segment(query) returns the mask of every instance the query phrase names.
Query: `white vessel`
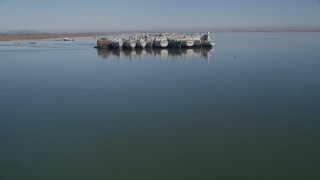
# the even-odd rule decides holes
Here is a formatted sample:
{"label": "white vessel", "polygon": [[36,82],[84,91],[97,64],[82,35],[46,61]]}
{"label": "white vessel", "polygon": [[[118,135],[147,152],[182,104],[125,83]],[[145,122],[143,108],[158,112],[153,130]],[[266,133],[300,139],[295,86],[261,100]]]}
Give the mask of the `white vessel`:
{"label": "white vessel", "polygon": [[111,48],[114,49],[121,49],[123,45],[123,40],[119,39],[121,40],[119,40],[115,38],[111,43]]}
{"label": "white vessel", "polygon": [[137,39],[137,42],[136,47],[139,48],[145,48],[145,47],[147,43],[145,39],[141,36],[139,39],[138,41]]}
{"label": "white vessel", "polygon": [[153,43],[153,47],[159,48],[163,48],[168,46],[169,43],[168,42],[167,38],[166,38],[162,36],[156,36],[154,39]]}
{"label": "white vessel", "polygon": [[128,40],[124,40],[123,45],[124,48],[134,49],[136,46],[136,40],[134,36],[130,36]]}
{"label": "white vessel", "polygon": [[210,33],[208,31],[207,34],[202,36],[201,39],[201,46],[204,47],[211,47],[215,45],[215,43],[212,39],[211,41]]}
{"label": "white vessel", "polygon": [[75,41],[73,39],[69,38],[63,38],[63,41]]}
{"label": "white vessel", "polygon": [[145,34],[146,46],[144,47],[148,48],[152,48],[153,46],[154,37],[146,35]]}
{"label": "white vessel", "polygon": [[194,47],[201,47],[201,37],[197,35],[195,35],[191,37],[194,42],[193,48]]}
{"label": "white vessel", "polygon": [[191,37],[187,36],[183,36],[185,37],[182,37],[181,42],[181,47],[183,47],[188,48],[193,47],[194,43],[194,41]]}

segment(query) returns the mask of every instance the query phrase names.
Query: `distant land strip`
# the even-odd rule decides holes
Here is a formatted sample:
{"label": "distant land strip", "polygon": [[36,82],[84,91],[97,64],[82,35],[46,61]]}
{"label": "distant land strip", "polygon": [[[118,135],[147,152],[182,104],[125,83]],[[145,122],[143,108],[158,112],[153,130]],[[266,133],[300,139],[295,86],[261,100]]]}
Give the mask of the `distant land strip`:
{"label": "distant land strip", "polygon": [[[96,33],[55,33],[57,34],[51,33],[0,33],[0,41],[10,41],[29,40],[49,39],[58,38],[64,38],[83,37],[87,37],[110,36],[128,33],[157,33],[157,31],[122,31],[118,32]],[[215,33],[244,33],[265,32],[271,32],[269,33],[276,32],[320,32],[320,29],[310,29],[294,30],[296,29],[288,30],[240,30],[242,29],[234,30],[212,30],[208,29],[212,32]],[[196,30],[194,31],[184,31],[187,32],[197,32]],[[170,31],[160,31],[163,32],[172,32]],[[176,32],[184,32],[180,30],[179,30]]]}
{"label": "distant land strip", "polygon": [[104,33],[73,33],[69,34],[69,33],[67,34],[0,34],[0,41],[10,41],[29,40],[33,40],[46,39],[61,38],[65,38],[82,37],[90,37],[101,36],[105,36],[108,34]]}

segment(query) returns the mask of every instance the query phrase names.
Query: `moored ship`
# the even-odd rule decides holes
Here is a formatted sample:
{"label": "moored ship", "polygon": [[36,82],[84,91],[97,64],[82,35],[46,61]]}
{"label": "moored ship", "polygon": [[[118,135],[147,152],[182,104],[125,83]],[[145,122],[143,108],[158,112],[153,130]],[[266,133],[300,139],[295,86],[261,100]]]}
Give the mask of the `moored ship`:
{"label": "moored ship", "polygon": [[115,49],[121,49],[123,46],[123,40],[119,39],[118,41],[118,39],[114,39],[111,43],[110,48]]}
{"label": "moored ship", "polygon": [[156,38],[155,36],[153,43],[153,47],[158,48],[163,48],[167,47],[169,43],[168,42],[167,38],[166,38],[162,36],[157,36]]}
{"label": "moored ship", "polygon": [[168,42],[168,47],[171,48],[181,48],[182,41],[181,40],[172,38],[173,39],[169,39]]}
{"label": "moored ship", "polygon": [[207,34],[203,35],[201,38],[201,46],[204,47],[208,47],[210,48],[214,46],[215,44],[216,43],[212,40],[211,39],[210,33],[208,31]]}
{"label": "moored ship", "polygon": [[134,36],[130,36],[129,39],[124,41],[123,44],[123,48],[134,49],[136,46],[136,40]]}
{"label": "moored ship", "polygon": [[193,34],[177,33],[173,33],[143,34],[138,35],[136,34],[128,34],[118,35],[124,40],[119,40],[115,39],[112,41],[110,41],[106,38],[102,38],[97,40],[97,48],[107,48],[114,49],[127,48],[131,49],[138,48],[142,49],[147,48],[167,48],[165,47],[172,48],[196,48],[207,47],[212,48],[215,43],[211,38],[210,34],[209,32],[203,35],[194,33]]}
{"label": "moored ship", "polygon": [[188,48],[192,47],[194,44],[194,40],[190,39],[192,38],[186,37],[182,39],[181,42],[181,47]]}
{"label": "moored ship", "polygon": [[146,48],[152,48],[153,46],[153,40],[149,40],[149,38],[146,43]]}
{"label": "moored ship", "polygon": [[201,41],[202,43],[201,38],[200,36],[192,36],[191,38],[193,39],[194,43],[193,47],[200,48],[201,46]]}
{"label": "moored ship", "polygon": [[146,46],[144,47],[148,48],[152,48],[153,46],[154,37],[146,35],[145,34]]}
{"label": "moored ship", "polygon": [[111,41],[110,41],[106,38],[101,38],[97,40],[97,46],[94,48],[103,49],[108,49],[110,47],[111,43]]}
{"label": "moored ship", "polygon": [[145,47],[147,43],[145,39],[141,36],[139,39],[138,41],[137,39],[136,47],[139,48],[145,48]]}

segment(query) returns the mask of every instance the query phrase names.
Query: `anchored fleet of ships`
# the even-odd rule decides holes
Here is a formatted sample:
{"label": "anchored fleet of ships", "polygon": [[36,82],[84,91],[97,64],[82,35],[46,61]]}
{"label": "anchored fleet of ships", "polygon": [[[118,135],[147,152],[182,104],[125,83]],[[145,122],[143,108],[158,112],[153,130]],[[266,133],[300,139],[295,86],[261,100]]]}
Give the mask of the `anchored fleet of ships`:
{"label": "anchored fleet of ships", "polygon": [[131,35],[127,38],[120,39],[116,39],[116,38],[112,41],[107,40],[106,38],[102,38],[97,41],[97,48],[103,48],[118,49],[125,48],[129,49],[140,48],[181,48],[204,47],[212,47],[215,43],[211,38],[210,34],[209,32],[203,35],[189,34],[188,36],[187,34],[175,33],[153,34]]}

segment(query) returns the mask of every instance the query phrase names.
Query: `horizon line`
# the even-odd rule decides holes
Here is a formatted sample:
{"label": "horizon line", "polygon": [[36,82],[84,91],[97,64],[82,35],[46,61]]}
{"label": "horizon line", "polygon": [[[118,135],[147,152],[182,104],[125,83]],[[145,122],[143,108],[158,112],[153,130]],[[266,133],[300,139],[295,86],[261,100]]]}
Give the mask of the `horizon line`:
{"label": "horizon line", "polygon": [[93,34],[114,33],[123,33],[150,32],[207,32],[218,33],[247,32],[320,32],[320,28],[311,28],[309,29],[218,29],[183,29],[185,30],[180,29],[176,29],[150,30],[116,30],[96,31],[60,31],[50,32],[44,31],[28,30],[8,31],[0,31],[0,35],[13,35],[18,34],[16,35],[22,34],[20,35],[27,34]]}

